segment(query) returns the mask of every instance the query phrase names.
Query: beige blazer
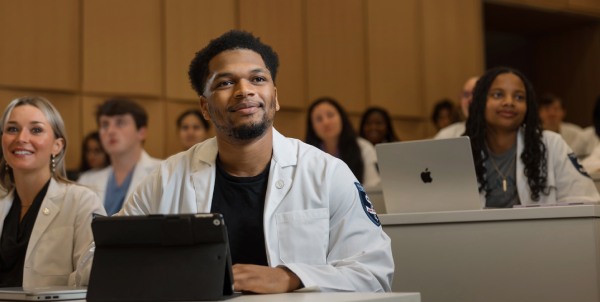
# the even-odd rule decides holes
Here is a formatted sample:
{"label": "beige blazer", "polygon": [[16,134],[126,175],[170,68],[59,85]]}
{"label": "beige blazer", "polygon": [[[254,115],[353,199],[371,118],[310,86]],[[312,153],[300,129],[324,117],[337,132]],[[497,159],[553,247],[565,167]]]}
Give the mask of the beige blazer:
{"label": "beige blazer", "polygon": [[[106,215],[102,204],[96,194],[88,188],[78,185],[59,182],[52,179],[46,195],[43,200],[34,226],[26,252],[23,280],[23,287],[36,287],[56,285],[65,285],[86,284],[89,277],[89,271],[82,273],[77,270],[77,265],[80,257],[84,255],[93,239],[91,228],[92,214]],[[2,232],[4,221],[11,207],[14,197],[14,190],[0,198],[0,237]]]}

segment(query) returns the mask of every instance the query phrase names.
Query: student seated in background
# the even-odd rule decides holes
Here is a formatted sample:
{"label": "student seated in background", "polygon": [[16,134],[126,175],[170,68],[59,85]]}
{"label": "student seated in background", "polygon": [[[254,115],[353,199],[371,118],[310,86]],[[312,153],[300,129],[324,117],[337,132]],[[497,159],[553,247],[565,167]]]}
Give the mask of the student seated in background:
{"label": "student seated in background", "polygon": [[201,112],[196,109],[192,109],[184,112],[178,117],[176,122],[179,136],[183,150],[187,150],[194,145],[207,139],[209,135],[210,123],[203,118]]}
{"label": "student seated in background", "polygon": [[578,162],[571,150],[559,134],[541,129],[535,95],[532,85],[523,74],[513,68],[499,67],[487,71],[478,81],[473,94],[473,101],[469,109],[469,118],[466,124],[466,135],[470,137],[481,198],[486,208],[504,208],[516,205],[545,204],[563,202],[600,201],[600,197],[592,180]]}
{"label": "student seated in background", "polygon": [[436,103],[432,112],[431,120],[435,127],[437,131],[439,131],[444,128],[449,126],[452,124],[459,122],[460,118],[456,110],[454,105],[451,100],[447,99],[442,99]]}
{"label": "student seated in background", "polygon": [[357,136],[345,111],[337,101],[328,97],[316,99],[309,107],[307,115],[306,143],[314,146],[330,154],[343,160],[350,168],[358,180],[368,190],[372,188],[380,186],[381,179],[377,170],[377,160],[375,148],[369,141]]}
{"label": "student seated in background", "polygon": [[124,201],[129,197],[140,182],[155,168],[160,164],[161,160],[150,157],[143,147],[147,132],[147,114],[143,107],[128,99],[109,99],[98,107],[96,115],[102,145],[110,157],[111,165],[101,170],[91,170],[84,173],[78,178],[78,183],[88,186],[97,192],[103,202],[108,215],[112,215],[120,210]]}
{"label": "student seated in background", "polygon": [[[600,135],[600,95],[596,101],[593,111],[593,119],[594,137],[588,137],[587,139],[592,142],[596,142],[595,146],[590,153],[586,158],[581,161],[582,165],[588,172],[593,173],[600,173],[600,144],[597,143],[599,139]],[[581,136],[583,137],[583,133]]]}
{"label": "student seated in background", "polygon": [[[568,145],[573,149],[574,144],[578,137],[582,131],[582,128],[574,124],[565,122],[564,121],[566,113],[563,106],[562,100],[557,96],[550,94],[545,94],[540,97],[538,102],[539,104],[539,114],[542,126],[543,129],[559,133]],[[576,152],[577,157],[578,156],[582,155]]]}
{"label": "student seated in background", "polygon": [[384,232],[363,188],[344,162],[298,140],[284,137],[272,127],[279,106],[275,81],[279,58],[271,48],[249,33],[233,30],[212,41],[194,57],[190,65],[189,74],[194,89],[199,95],[203,116],[215,125],[216,136],[169,158],[145,179],[121,210],[120,215],[221,212],[226,222],[233,265],[233,283],[236,291],[260,293],[279,293],[304,288],[326,291],[389,291],[394,268],[389,237]]}
{"label": "student seated in background", "polygon": [[[593,158],[597,157],[600,158],[600,150],[595,150],[600,144],[600,124],[600,95],[596,99],[592,113],[592,125],[585,128],[580,132],[578,136],[573,143],[572,149],[576,154],[579,158],[585,158],[589,157]],[[594,172],[598,169],[594,168],[591,168],[587,171]],[[596,155],[592,157],[591,154],[596,151]],[[584,163],[584,167],[588,168]]]}
{"label": "student seated in background", "polygon": [[24,97],[13,100],[6,108],[1,120],[2,153],[0,159],[0,183],[3,193],[0,199],[0,287],[23,287],[27,288],[49,286],[86,285],[90,270],[81,270],[77,265],[81,256],[86,252],[93,239],[91,228],[91,221],[94,214],[106,215],[97,195],[88,188],[74,184],[66,179],[64,163],[67,142],[63,120],[57,110],[46,99],[39,97]]}
{"label": "student seated in background", "polygon": [[399,141],[399,139],[395,133],[390,116],[386,110],[379,107],[370,107],[363,113],[360,124],[360,136],[375,145],[380,143],[393,142]]}
{"label": "student seated in background", "polygon": [[[467,119],[469,115],[469,108],[471,103],[473,99],[473,90],[479,77],[470,77],[464,84],[460,96],[461,113],[463,114],[464,119]],[[465,130],[465,121],[458,121],[438,131],[438,133],[434,137],[434,139],[438,139],[451,138],[458,137],[464,134]]]}
{"label": "student seated in background", "polygon": [[67,171],[67,175],[70,175],[69,179],[76,180],[78,179],[80,174],[90,170],[99,170],[104,168],[110,165],[110,159],[108,155],[104,150],[101,144],[99,134],[97,131],[94,131],[85,136],[82,143],[80,165],[79,171]]}

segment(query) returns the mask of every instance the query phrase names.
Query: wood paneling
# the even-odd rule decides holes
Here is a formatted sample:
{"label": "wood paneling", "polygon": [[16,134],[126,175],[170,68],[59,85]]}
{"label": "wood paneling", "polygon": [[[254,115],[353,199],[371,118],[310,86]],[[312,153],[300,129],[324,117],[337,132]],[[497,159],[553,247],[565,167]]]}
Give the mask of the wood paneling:
{"label": "wood paneling", "polygon": [[308,103],[319,97],[330,96],[336,99],[350,112],[361,112],[367,103],[367,87],[365,41],[365,15],[364,10],[365,2],[360,0],[332,0],[328,1],[316,0],[306,0],[306,38],[308,89]]}
{"label": "wood paneling", "polygon": [[369,105],[375,105],[386,108],[393,115],[416,116],[423,116],[425,109],[422,101],[422,89],[423,81],[421,69],[422,62],[420,32],[421,34],[420,17],[420,0],[408,0],[402,1],[388,0],[380,1],[367,1],[367,9],[368,13],[367,22],[368,71],[369,81]]}
{"label": "wood paneling", "polygon": [[166,19],[165,26],[166,35],[165,39],[166,85],[166,94],[168,98],[197,100],[198,97],[191,87],[187,73],[189,65],[196,52],[205,46],[210,40],[215,38],[227,31],[236,28],[236,6],[234,0],[211,1],[205,0],[170,0],[165,2]]}
{"label": "wood paneling", "polygon": [[70,90],[77,90],[79,86],[79,2],[75,0],[42,1],[26,0],[20,1],[0,0],[0,85],[9,86]]}
{"label": "wood paneling", "polygon": [[306,131],[306,112],[302,111],[281,109],[281,110],[277,112],[275,117],[274,124],[275,128],[281,133],[286,136],[304,140]]}
{"label": "wood paneling", "polygon": [[280,104],[283,108],[304,108],[306,103],[306,62],[303,29],[303,10],[302,1],[259,0],[255,1],[240,1],[240,28],[249,31],[260,37],[262,41],[270,45],[278,53],[281,67],[277,74],[276,83],[278,90],[278,97]]}
{"label": "wood paneling", "polygon": [[163,74],[162,63],[162,29],[161,2],[157,0],[85,0],[83,4],[83,91],[88,92],[98,92],[116,94],[126,94],[160,96],[162,92],[162,80]]}
{"label": "wood paneling", "polygon": [[77,169],[79,166],[79,161],[81,154],[81,142],[83,134],[80,126],[82,122],[82,118],[79,114],[80,108],[80,99],[77,95],[67,94],[46,92],[22,90],[4,90],[0,89],[0,117],[4,112],[7,105],[14,99],[25,96],[40,96],[45,98],[52,103],[62,116],[66,131],[67,144],[65,165],[67,169]]}
{"label": "wood paneling", "polygon": [[583,12],[591,12],[595,14],[596,15],[600,15],[600,0],[569,0],[569,7],[575,10]]}
{"label": "wood paneling", "polygon": [[[465,81],[469,78],[482,73],[484,68],[483,63],[483,38],[481,14],[481,3],[477,0],[450,0],[446,1],[422,0],[423,10],[422,20],[423,24],[423,69],[425,82],[423,88],[424,96],[423,100],[427,107],[427,117],[436,102],[443,98],[450,98],[456,100]],[[433,134],[434,130],[432,125],[428,125],[428,134]]]}
{"label": "wood paneling", "polygon": [[[148,127],[146,140],[144,144],[144,148],[152,157],[163,158],[167,155],[165,142],[168,134],[165,128],[167,124],[165,111],[166,102],[154,99],[131,99],[144,107],[148,115]],[[97,125],[96,116],[97,107],[107,99],[94,96],[84,96],[82,102],[82,111],[81,109],[83,135],[98,129]]]}

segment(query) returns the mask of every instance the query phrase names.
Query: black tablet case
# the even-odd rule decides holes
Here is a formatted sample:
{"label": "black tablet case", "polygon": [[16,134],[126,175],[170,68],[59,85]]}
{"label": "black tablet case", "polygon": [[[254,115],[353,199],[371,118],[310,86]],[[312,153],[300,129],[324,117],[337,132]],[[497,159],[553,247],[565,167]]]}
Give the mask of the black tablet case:
{"label": "black tablet case", "polygon": [[233,295],[231,265],[226,228],[221,214],[187,214],[185,215],[166,215],[99,217],[93,220],[92,229],[96,246],[86,301],[175,301],[222,300]]}

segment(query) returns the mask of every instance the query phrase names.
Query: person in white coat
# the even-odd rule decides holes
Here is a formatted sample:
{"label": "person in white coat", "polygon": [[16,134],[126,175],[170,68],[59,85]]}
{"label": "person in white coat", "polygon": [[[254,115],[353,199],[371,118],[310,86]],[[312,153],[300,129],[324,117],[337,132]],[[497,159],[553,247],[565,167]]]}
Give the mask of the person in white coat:
{"label": "person in white coat", "polygon": [[124,201],[130,196],[137,186],[150,172],[160,164],[161,160],[151,157],[142,147],[147,134],[147,128],[148,116],[143,107],[128,99],[109,99],[98,107],[96,115],[102,146],[110,157],[111,165],[100,170],[93,170],[82,173],[77,182],[93,189],[104,203],[107,214],[112,215],[120,210]]}
{"label": "person in white coat", "polygon": [[300,289],[327,291],[362,291],[377,292],[390,291],[394,267],[389,238],[383,231],[376,213],[364,190],[351,171],[342,161],[298,140],[285,137],[272,128],[275,114],[279,109],[275,80],[278,63],[277,53],[250,33],[233,30],[213,40],[202,50],[197,53],[190,66],[189,73],[193,87],[199,95],[203,115],[215,125],[216,136],[166,160],[140,185],[118,215],[218,212],[222,213],[227,225],[231,252],[234,289],[241,292],[270,293],[288,292]]}
{"label": "person in white coat", "polygon": [[306,135],[305,142],[343,160],[350,168],[356,177],[364,186],[368,190],[375,188],[380,188],[381,180],[377,168],[377,162],[376,151],[372,143],[357,135],[353,128],[348,116],[342,107],[335,99],[328,97],[317,98],[309,107],[307,112]]}
{"label": "person in white coat", "polygon": [[[470,77],[464,84],[460,96],[460,100],[461,112],[464,118],[468,120],[469,114],[469,108],[472,102],[473,98],[473,90],[476,84],[480,77]],[[453,138],[461,136],[465,133],[466,121],[460,121],[452,124],[438,131],[434,137],[434,139],[438,139]]]}
{"label": "person in white coat", "polygon": [[[572,150],[575,150],[576,141],[583,130],[580,126],[570,123],[564,121],[566,115],[566,111],[564,108],[562,99],[552,94],[544,94],[538,99],[540,120],[543,129],[559,133]],[[577,153],[575,154],[579,157],[582,155]]]}
{"label": "person in white coat", "polygon": [[28,288],[50,286],[85,285],[89,276],[89,270],[78,267],[79,260],[86,252],[93,239],[91,228],[91,221],[94,214],[106,215],[102,205],[96,194],[88,188],[74,184],[67,180],[64,165],[64,160],[67,141],[62,119],[57,111],[46,99],[39,97],[24,97],[13,100],[6,109],[1,121],[2,152],[0,160],[0,184],[2,188],[2,197],[0,197],[0,287],[23,287]]}
{"label": "person in white coat", "polygon": [[486,208],[496,208],[511,207],[516,205],[553,204],[561,202],[599,202],[600,198],[592,180],[578,162],[576,157],[560,135],[541,129],[534,90],[531,84],[519,70],[503,67],[498,67],[489,70],[483,75],[476,85],[468,119],[466,125],[466,135],[470,137],[482,202]]}

